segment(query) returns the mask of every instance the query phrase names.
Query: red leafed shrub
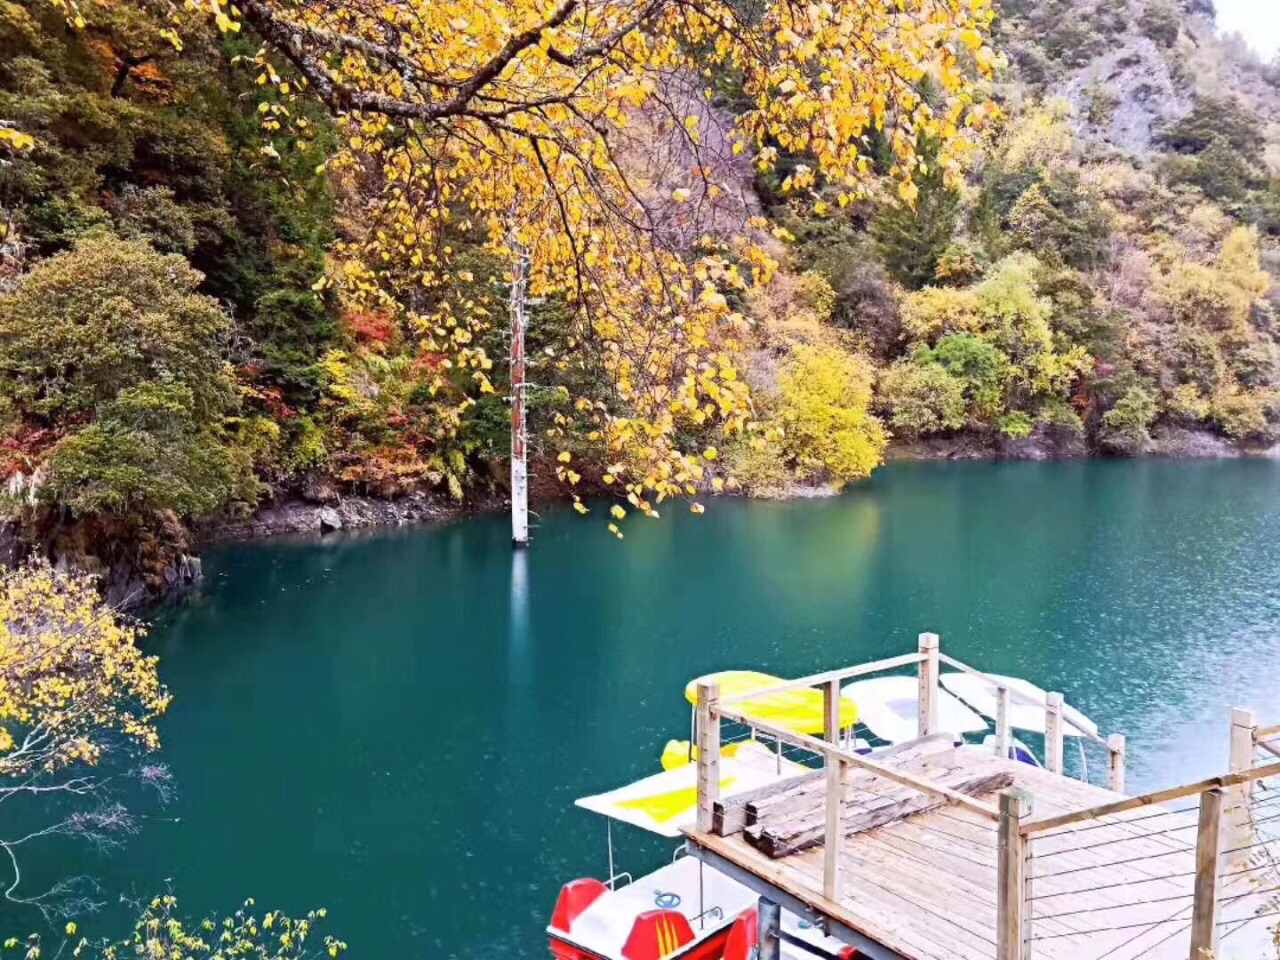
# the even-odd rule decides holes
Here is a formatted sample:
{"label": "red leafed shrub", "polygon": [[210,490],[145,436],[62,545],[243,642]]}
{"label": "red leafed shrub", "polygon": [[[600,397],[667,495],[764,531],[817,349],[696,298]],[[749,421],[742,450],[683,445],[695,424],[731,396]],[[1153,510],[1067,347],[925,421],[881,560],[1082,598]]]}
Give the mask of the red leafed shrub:
{"label": "red leafed shrub", "polygon": [[18,473],[29,473],[43,459],[43,455],[57,440],[56,432],[45,428],[38,429],[20,428],[17,433],[0,439],[0,478],[6,479]]}
{"label": "red leafed shrub", "polygon": [[444,355],[437,353],[422,353],[413,361],[413,368],[430,373],[436,373],[443,368]]}
{"label": "red leafed shrub", "polygon": [[286,420],[294,417],[297,411],[285,402],[280,387],[265,387],[262,391],[264,406],[273,418],[279,420]]}
{"label": "red leafed shrub", "polygon": [[343,318],[348,329],[358,342],[366,344],[386,344],[394,338],[396,331],[395,324],[387,311],[357,311],[347,313]]}

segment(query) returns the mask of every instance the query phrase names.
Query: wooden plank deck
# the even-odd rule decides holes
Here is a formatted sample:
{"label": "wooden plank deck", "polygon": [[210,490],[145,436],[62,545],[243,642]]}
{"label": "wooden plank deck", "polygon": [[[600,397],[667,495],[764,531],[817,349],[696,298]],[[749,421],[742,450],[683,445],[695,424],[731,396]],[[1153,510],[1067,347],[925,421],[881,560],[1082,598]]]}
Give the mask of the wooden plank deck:
{"label": "wooden plank deck", "polygon": [[[757,878],[764,887],[777,890],[910,960],[996,960],[997,824],[983,815],[952,804],[845,836],[839,854],[840,896],[834,902],[823,897],[825,851],[821,843],[773,859],[757,848],[764,825],[751,817],[718,817],[721,832],[686,830],[690,843]],[[1196,811],[1145,807],[1099,821],[1087,821],[1033,836],[1030,882],[1031,956],[1035,960],[1186,960],[1189,952],[1197,820]],[[884,756],[882,761],[925,776],[943,770],[972,779],[1002,774],[1033,795],[1031,822],[1121,799],[1119,794],[976,750],[938,749],[935,744]],[[1280,885],[1280,879],[1260,884],[1256,873],[1225,869],[1220,899],[1224,938],[1218,959],[1261,956],[1273,918],[1251,918],[1265,898],[1260,888]],[[846,812],[901,792],[902,786],[864,773],[846,786]],[[787,826],[825,800],[825,778],[809,778],[797,784]],[[788,807],[775,790],[759,815],[779,817]]]}

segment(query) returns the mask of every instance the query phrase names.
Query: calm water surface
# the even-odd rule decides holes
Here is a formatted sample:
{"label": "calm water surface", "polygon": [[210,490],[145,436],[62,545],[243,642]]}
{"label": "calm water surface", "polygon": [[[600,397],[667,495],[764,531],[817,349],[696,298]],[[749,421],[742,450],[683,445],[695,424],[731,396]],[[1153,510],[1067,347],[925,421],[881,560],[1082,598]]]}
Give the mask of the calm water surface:
{"label": "calm water surface", "polygon": [[[513,560],[503,517],[360,539],[238,545],[206,556],[209,585],[195,602],[164,619],[151,638],[176,699],[161,731],[180,794],[122,853],[110,858],[68,853],[67,859],[102,878],[105,891],[150,894],[169,882],[192,913],[231,909],[243,896],[296,911],[323,904],[355,957],[508,960],[546,956],[542,930],[561,882],[605,871],[603,823],[572,806],[573,798],[655,771],[662,742],[688,729],[682,684],[703,671],[742,666],[793,676],[912,650],[919,631],[940,632],[944,650],[971,663],[1061,689],[1105,729],[1130,736],[1130,789],[1155,788],[1219,771],[1225,764],[1228,708],[1241,703],[1280,721],[1280,463],[1079,463],[894,465],[838,500],[786,503],[715,502],[702,518],[669,508],[661,521],[631,523],[624,543],[609,537],[599,516],[545,515],[532,551]],[[620,845],[621,865],[639,873],[664,859],[663,847],[632,838]]]}

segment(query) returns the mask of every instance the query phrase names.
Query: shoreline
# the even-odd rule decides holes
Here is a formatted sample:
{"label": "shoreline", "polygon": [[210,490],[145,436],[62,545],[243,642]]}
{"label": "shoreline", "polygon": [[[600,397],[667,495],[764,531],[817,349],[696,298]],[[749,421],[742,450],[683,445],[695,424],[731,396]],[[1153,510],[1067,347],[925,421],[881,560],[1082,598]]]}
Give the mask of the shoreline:
{"label": "shoreline", "polygon": [[[384,529],[441,525],[508,510],[510,501],[504,493],[489,490],[458,501],[443,493],[412,493],[393,498],[340,493],[335,485],[322,481],[295,487],[247,516],[210,519],[189,524],[190,542],[169,558],[160,580],[146,584],[139,571],[120,559],[108,564],[92,555],[77,557],[66,555],[53,558],[56,564],[83,567],[102,575],[105,598],[135,616],[145,616],[198,590],[204,578],[200,555],[203,549],[223,544],[281,538],[316,540],[335,534]],[[1156,432],[1152,449],[1135,458],[1109,457],[1078,438],[1036,435],[1020,440],[966,434],[891,445],[885,454],[883,466],[906,462],[1037,462],[1118,459],[1168,459],[1179,460],[1280,459],[1280,444],[1267,448],[1248,448],[1211,433],[1166,427]],[[776,500],[823,498],[837,493],[830,487],[796,483],[757,498]],[[12,531],[0,519],[0,563],[8,565],[23,552]],[[533,501],[542,505],[568,502],[558,486],[544,484]],[[606,489],[583,489],[583,495],[606,495]],[[746,496],[740,493],[712,494],[708,489],[706,496]]]}
{"label": "shoreline", "polygon": [[[414,493],[392,498],[358,494],[341,494],[328,485],[283,497],[243,518],[210,521],[192,526],[194,548],[284,536],[320,537],[334,533],[392,527],[437,525],[508,510],[510,501],[504,493],[490,492],[458,501],[438,494]],[[890,445],[882,466],[905,462],[1036,462],[1126,459],[1220,460],[1235,459],[1280,459],[1280,444],[1267,448],[1247,448],[1210,432],[1167,427],[1158,431],[1152,449],[1138,457],[1114,457],[1087,446],[1081,438],[1069,438],[1066,442],[1042,435],[1013,440],[968,434]],[[830,487],[795,484],[767,499],[807,499],[835,495]],[[534,503],[551,504],[569,501],[556,487],[546,487],[534,499]],[[708,490],[707,496],[747,496],[739,493],[713,494]],[[591,495],[606,495],[606,489],[583,491]]]}

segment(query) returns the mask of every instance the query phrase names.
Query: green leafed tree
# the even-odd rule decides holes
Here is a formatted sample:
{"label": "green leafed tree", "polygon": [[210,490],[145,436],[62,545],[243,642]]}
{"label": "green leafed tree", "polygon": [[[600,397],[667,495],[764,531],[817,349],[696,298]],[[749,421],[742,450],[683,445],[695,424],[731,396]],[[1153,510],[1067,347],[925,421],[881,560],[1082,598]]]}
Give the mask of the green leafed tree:
{"label": "green leafed tree", "polygon": [[960,205],[959,192],[943,183],[941,171],[931,168],[929,173],[917,179],[920,192],[913,206],[897,200],[882,207],[871,222],[871,234],[876,252],[895,279],[910,289],[918,289],[936,280],[939,263],[951,244]]}
{"label": "green leafed tree", "polygon": [[211,298],[195,293],[202,277],[179,256],[159,254],[146,243],[108,236],[83,241],[74,249],[43,261],[9,293],[0,297],[0,407],[12,433],[47,437],[43,451],[29,451],[49,475],[39,495],[81,513],[141,514],[163,508],[186,514],[210,512],[225,503],[241,484],[251,483],[221,436],[223,419],[235,408],[236,395],[225,353],[232,328],[230,319]]}

